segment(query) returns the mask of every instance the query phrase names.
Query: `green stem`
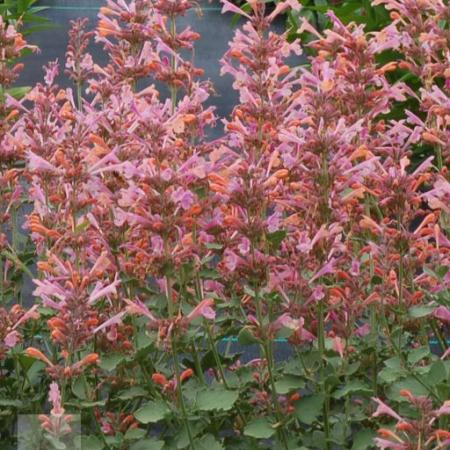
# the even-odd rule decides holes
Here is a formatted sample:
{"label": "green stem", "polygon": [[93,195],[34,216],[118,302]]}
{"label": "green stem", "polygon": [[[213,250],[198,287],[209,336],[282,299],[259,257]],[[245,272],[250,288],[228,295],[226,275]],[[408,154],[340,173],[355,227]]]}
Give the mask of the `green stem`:
{"label": "green stem", "polygon": [[82,111],[83,106],[82,103],[82,84],[79,82],[76,83],[77,102],[78,110]]}
{"label": "green stem", "polygon": [[[318,345],[321,358],[322,369],[326,368],[325,367],[325,339],[324,308],[323,301],[320,301],[318,309],[319,316],[318,331]],[[323,407],[324,425],[324,429],[326,444],[326,449],[329,450],[331,449],[330,442],[330,435],[329,412],[329,397],[328,392],[325,381],[323,381],[322,386],[325,399]]]}
{"label": "green stem", "polygon": [[[276,388],[273,367],[272,350],[271,348],[272,344],[271,340],[266,337],[265,333],[263,333],[261,346],[267,363],[272,401],[275,411],[276,418],[280,426],[277,430],[278,437],[285,450],[289,450],[286,433],[283,427],[284,423],[283,419],[283,415],[280,404],[278,400],[278,396]],[[256,312],[258,321],[262,328],[263,321],[259,292],[260,291],[256,290],[255,297]]]}
{"label": "green stem", "polygon": [[375,306],[371,304],[370,311],[371,337],[371,339],[374,347],[374,351],[372,357],[372,379],[374,395],[377,396],[378,388],[378,367],[377,369],[378,361],[377,354],[378,350],[378,346],[377,323],[377,316]]}
{"label": "green stem", "polygon": [[221,362],[220,357],[217,351],[209,325],[205,322],[205,327],[207,332],[208,342],[211,351],[212,351],[214,359],[218,369],[220,376],[225,388],[228,390],[229,388],[225,375],[225,373]]}
{"label": "green stem", "polygon": [[183,421],[185,425],[191,449],[195,450],[195,447],[193,435],[189,422],[185,403],[182,391],[181,380],[181,374],[180,367],[178,359],[177,350],[176,340],[173,335],[171,344],[172,348],[172,353],[177,383],[177,389],[179,400]]}
{"label": "green stem", "polygon": [[194,341],[192,345],[193,349],[193,352],[194,362],[197,374],[200,379],[201,383],[206,386],[206,382],[203,370],[201,365],[201,361]]}

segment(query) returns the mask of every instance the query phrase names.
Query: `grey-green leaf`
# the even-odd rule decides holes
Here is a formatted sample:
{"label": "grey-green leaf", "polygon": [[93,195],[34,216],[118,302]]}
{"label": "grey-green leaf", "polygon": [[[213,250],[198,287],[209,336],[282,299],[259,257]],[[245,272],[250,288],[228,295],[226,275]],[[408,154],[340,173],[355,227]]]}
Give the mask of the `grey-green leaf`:
{"label": "grey-green leaf", "polygon": [[275,432],[275,430],[270,422],[265,418],[258,418],[248,423],[244,430],[244,435],[258,439],[267,439],[271,437]]}
{"label": "grey-green leaf", "polygon": [[170,411],[166,404],[161,401],[149,401],[142,407],[135,412],[135,418],[140,422],[144,424],[155,423],[163,419],[168,415]]}
{"label": "grey-green leaf", "polygon": [[300,421],[306,424],[310,425],[319,417],[322,412],[323,402],[324,404],[324,397],[322,393],[302,398],[297,402],[295,407],[296,411],[296,415]]}
{"label": "grey-green leaf", "polygon": [[219,386],[207,389],[198,392],[197,397],[197,407],[202,411],[222,410],[226,411],[231,409],[238,398],[240,392],[231,390],[226,390],[224,387]]}

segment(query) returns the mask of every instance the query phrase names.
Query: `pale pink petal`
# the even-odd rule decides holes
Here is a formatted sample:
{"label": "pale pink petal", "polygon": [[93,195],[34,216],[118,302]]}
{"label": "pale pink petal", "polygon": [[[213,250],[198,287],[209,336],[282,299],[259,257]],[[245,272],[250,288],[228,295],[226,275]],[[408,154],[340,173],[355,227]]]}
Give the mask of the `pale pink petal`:
{"label": "pale pink petal", "polygon": [[233,12],[233,13],[241,15],[251,20],[251,16],[247,14],[241,9],[234,5],[230,2],[227,0],[221,0],[223,4],[222,13],[223,14],[227,12]]}
{"label": "pale pink petal", "polygon": [[191,321],[201,316],[209,320],[214,320],[216,315],[214,310],[211,308],[214,304],[214,299],[205,299],[201,301],[187,317],[188,320]]}
{"label": "pale pink petal", "polygon": [[434,317],[444,322],[450,322],[450,310],[444,306],[440,306],[434,309],[433,314]]}
{"label": "pale pink petal", "polygon": [[18,343],[20,339],[20,334],[16,331],[14,330],[9,333],[8,333],[4,339],[4,343],[6,347],[11,348],[12,348]]}
{"label": "pale pink petal", "polygon": [[95,334],[111,326],[121,324],[122,322],[122,318],[126,313],[126,311],[122,311],[109,319],[93,330],[94,335]]}
{"label": "pale pink petal", "polygon": [[377,398],[372,397],[374,398],[371,399],[376,402],[378,406],[376,411],[375,412],[372,416],[373,417],[378,417],[383,415],[387,415],[394,418],[399,421],[403,420],[404,419],[400,416],[392,409],[387,405]]}

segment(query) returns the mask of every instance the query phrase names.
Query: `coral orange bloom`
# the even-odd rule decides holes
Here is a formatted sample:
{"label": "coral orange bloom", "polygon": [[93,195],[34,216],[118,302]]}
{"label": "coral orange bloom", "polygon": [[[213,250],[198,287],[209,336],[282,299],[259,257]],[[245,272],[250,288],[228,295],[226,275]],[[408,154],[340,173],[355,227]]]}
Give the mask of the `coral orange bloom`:
{"label": "coral orange bloom", "polygon": [[84,357],[78,364],[80,366],[85,366],[95,364],[99,361],[99,355],[96,353],[91,353]]}
{"label": "coral orange bloom", "polygon": [[181,382],[182,382],[188,379],[193,376],[194,372],[190,367],[189,369],[187,369],[181,373],[180,378]]}
{"label": "coral orange bloom", "polygon": [[121,33],[116,29],[112,23],[104,19],[100,19],[97,29],[98,32],[101,37],[107,37],[111,35],[117,35]]}
{"label": "coral orange bloom", "polygon": [[414,431],[414,427],[411,423],[405,422],[400,422],[396,424],[396,429],[401,431],[410,432]]}
{"label": "coral orange bloom", "polygon": [[160,386],[164,386],[167,385],[168,381],[166,377],[163,374],[159,373],[155,373],[152,375],[152,379],[154,383],[160,385]]}
{"label": "coral orange bloom", "polygon": [[33,347],[30,347],[25,350],[25,354],[30,357],[36,359],[40,360],[45,363],[51,367],[53,366],[53,363],[39,350]]}

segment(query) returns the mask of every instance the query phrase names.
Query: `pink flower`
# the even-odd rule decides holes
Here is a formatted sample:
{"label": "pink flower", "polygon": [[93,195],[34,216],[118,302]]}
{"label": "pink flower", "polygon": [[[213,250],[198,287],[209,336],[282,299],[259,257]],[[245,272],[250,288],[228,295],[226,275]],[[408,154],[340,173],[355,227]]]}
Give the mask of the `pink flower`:
{"label": "pink flower", "polygon": [[117,286],[121,283],[117,273],[114,280],[110,285],[103,286],[99,283],[95,286],[93,290],[89,296],[88,304],[92,305],[99,299],[106,296],[113,295],[117,295]]}
{"label": "pink flower", "polygon": [[444,306],[442,305],[434,309],[433,314],[434,317],[444,322],[450,322],[450,310]]}
{"label": "pink flower", "polygon": [[268,21],[273,21],[279,14],[283,13],[286,9],[291,8],[295,11],[299,11],[301,8],[301,4],[297,1],[299,0],[288,0],[280,2],[279,2],[276,7],[268,17]]}
{"label": "pink flower", "polygon": [[156,319],[145,304],[141,301],[137,299],[133,301],[132,301],[128,299],[124,299],[127,304],[127,312],[131,314],[141,315],[150,319],[151,322],[156,321]]}
{"label": "pink flower", "polygon": [[194,196],[191,191],[183,189],[184,188],[180,187],[178,189],[173,192],[171,197],[173,201],[177,204],[178,204],[185,210],[187,210],[193,205],[194,201]]}
{"label": "pink flower", "polygon": [[281,221],[281,216],[280,212],[277,211],[268,217],[266,222],[269,233],[273,233],[279,230]]}
{"label": "pink flower", "polygon": [[61,172],[55,166],[36,154],[29,150],[27,154],[28,158],[28,165],[29,169],[37,171],[47,172],[51,172],[56,173]]}
{"label": "pink flower", "polygon": [[450,400],[446,400],[443,405],[436,411],[436,415],[439,417],[443,415],[450,415]]}
{"label": "pink flower", "polygon": [[227,0],[221,0],[222,4],[223,2],[222,14],[227,13],[225,12],[230,12],[241,15],[251,20],[251,16],[250,16],[241,9],[236,6],[229,1]]}
{"label": "pink flower", "polygon": [[8,333],[4,339],[4,343],[6,347],[11,348],[12,348],[19,342],[20,338],[20,334],[15,330],[14,330],[9,333]]}
{"label": "pink flower", "polygon": [[211,308],[214,304],[214,299],[204,299],[195,307],[187,317],[188,321],[191,321],[201,316],[209,320],[214,320],[216,315],[215,311]]}
{"label": "pink flower", "polygon": [[50,413],[54,416],[61,416],[63,415],[65,411],[62,407],[61,400],[61,396],[58,384],[56,382],[52,382],[50,385],[49,396],[49,401],[52,403],[53,407]]}
{"label": "pink flower", "polygon": [[392,409],[387,405],[377,398],[373,397],[372,396],[372,400],[376,402],[378,406],[376,411],[373,413],[372,417],[378,417],[384,415],[386,415],[394,418],[399,421],[403,420],[401,416],[400,416]]}
{"label": "pink flower", "polygon": [[333,338],[333,348],[340,356],[342,359],[344,356],[344,345],[343,340],[339,337],[337,336]]}
{"label": "pink flower", "polygon": [[368,335],[370,333],[371,329],[370,325],[367,323],[365,323],[357,328],[355,334],[360,337],[364,337]]}
{"label": "pink flower", "polygon": [[311,283],[315,280],[321,277],[330,273],[333,273],[335,269],[334,265],[336,260],[334,259],[336,258],[332,258],[329,262],[324,265],[309,281]]}

